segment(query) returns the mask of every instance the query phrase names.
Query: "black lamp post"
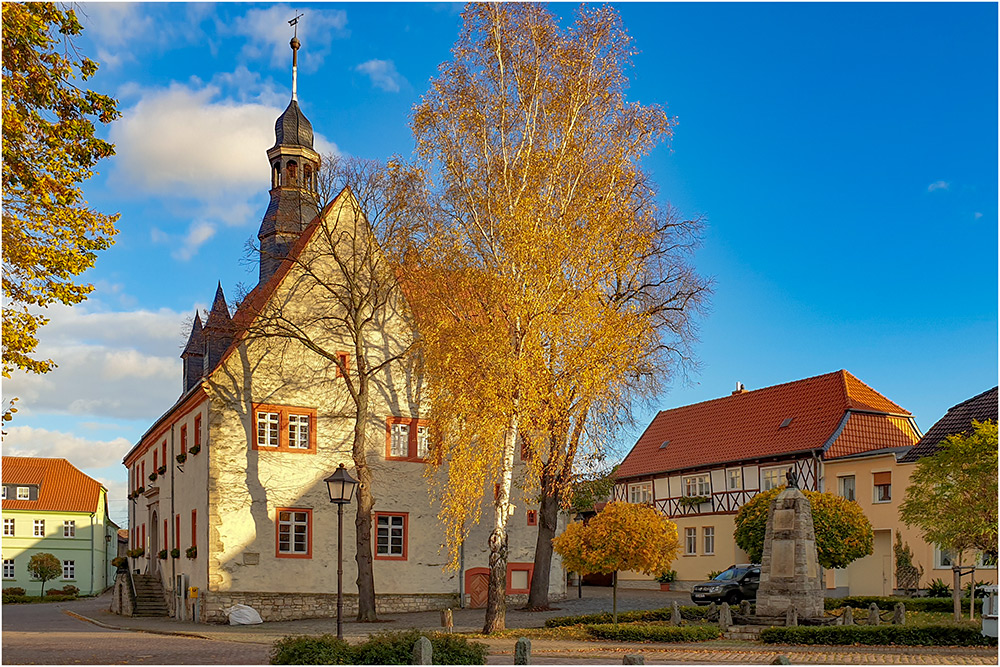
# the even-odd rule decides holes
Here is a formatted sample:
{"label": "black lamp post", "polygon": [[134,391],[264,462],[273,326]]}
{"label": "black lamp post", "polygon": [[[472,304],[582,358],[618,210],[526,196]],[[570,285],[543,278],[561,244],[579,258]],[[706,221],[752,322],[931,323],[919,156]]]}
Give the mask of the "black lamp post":
{"label": "black lamp post", "polygon": [[342,626],[342,580],[343,570],[342,566],[343,510],[344,505],[351,502],[353,495],[354,489],[358,482],[350,476],[342,462],[336,471],[324,480],[327,485],[331,503],[338,504],[338,558],[337,581],[337,639],[343,639]]}

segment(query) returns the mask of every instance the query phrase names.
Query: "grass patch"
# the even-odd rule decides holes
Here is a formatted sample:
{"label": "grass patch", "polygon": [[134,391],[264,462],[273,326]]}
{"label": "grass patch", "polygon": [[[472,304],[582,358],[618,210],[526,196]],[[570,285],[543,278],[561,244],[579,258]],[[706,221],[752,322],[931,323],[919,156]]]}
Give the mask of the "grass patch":
{"label": "grass patch", "polygon": [[[837,609],[848,606],[867,609],[871,603],[875,603],[881,611],[891,611],[897,603],[903,603],[908,611],[919,611],[949,613],[953,611],[953,603],[951,598],[916,598],[869,596],[849,596],[842,598],[828,598],[824,600],[825,609],[830,610]],[[967,611],[969,606],[969,598],[962,598],[962,608]]]}
{"label": "grass patch", "polygon": [[[545,627],[550,628],[577,625],[612,623],[612,615],[609,611],[600,613],[571,616],[554,617],[546,620]],[[670,621],[671,607],[658,608],[660,609],[621,612],[617,615],[619,623]],[[682,619],[695,622],[704,620],[708,607],[692,606],[680,606]]]}
{"label": "grass patch", "polygon": [[585,626],[585,630],[589,635],[598,639],[638,642],[697,642],[717,639],[722,636],[722,632],[717,626],[707,625],[675,626],[650,623],[620,623],[616,624],[594,624]]}

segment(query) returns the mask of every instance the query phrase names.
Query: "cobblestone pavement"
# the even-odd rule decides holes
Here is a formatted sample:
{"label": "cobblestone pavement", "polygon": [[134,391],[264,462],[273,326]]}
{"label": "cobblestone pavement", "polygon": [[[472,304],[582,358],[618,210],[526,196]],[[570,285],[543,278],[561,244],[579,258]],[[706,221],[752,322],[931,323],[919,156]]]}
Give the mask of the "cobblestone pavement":
{"label": "cobblestone pavement", "polygon": [[[787,655],[792,663],[811,664],[997,664],[997,649],[932,647],[819,647],[767,646],[732,640],[724,640],[695,644],[631,644],[612,642],[534,639],[532,643],[532,663],[537,664],[621,664],[624,654],[642,654],[648,664],[769,664],[777,655]],[[311,619],[268,623],[252,626],[207,625],[162,618],[131,618],[114,615],[108,611],[110,598],[106,595],[99,598],[78,601],[64,610],[104,627],[150,633],[189,636],[225,642],[270,645],[278,638],[289,635],[314,635],[337,632],[334,619]],[[573,598],[555,603],[556,609],[546,612],[525,612],[510,608],[506,620],[509,628],[542,627],[546,618],[611,610],[610,589],[585,587],[582,599]],[[440,613],[436,612],[385,615],[380,623],[363,624],[350,621],[344,623],[344,635],[350,641],[361,641],[373,632],[412,628],[439,629]],[[688,593],[635,590],[619,590],[619,611],[659,608],[677,600],[683,604]],[[513,664],[514,638],[484,640],[490,647],[489,664]],[[479,632],[483,622],[483,610],[454,610],[454,620],[456,632]],[[247,664],[259,660],[255,653],[233,664]]]}

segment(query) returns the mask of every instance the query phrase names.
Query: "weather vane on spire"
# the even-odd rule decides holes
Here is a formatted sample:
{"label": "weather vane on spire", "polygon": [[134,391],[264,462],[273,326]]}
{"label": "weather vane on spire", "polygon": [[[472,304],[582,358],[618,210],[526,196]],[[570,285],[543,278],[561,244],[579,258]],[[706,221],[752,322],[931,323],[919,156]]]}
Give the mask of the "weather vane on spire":
{"label": "weather vane on spire", "polygon": [[297,38],[297,25],[299,21],[305,14],[299,13],[292,19],[288,21],[289,25],[293,27],[294,31],[290,44],[293,53],[292,72],[292,100],[297,102],[297,52],[300,46],[300,42]]}

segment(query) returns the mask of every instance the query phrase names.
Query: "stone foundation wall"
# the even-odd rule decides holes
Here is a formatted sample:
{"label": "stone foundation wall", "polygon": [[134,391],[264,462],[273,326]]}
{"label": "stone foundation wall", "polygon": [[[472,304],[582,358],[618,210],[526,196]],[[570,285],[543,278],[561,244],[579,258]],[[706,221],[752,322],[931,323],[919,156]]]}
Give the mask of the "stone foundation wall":
{"label": "stone foundation wall", "polygon": [[[201,621],[208,623],[228,623],[224,609],[236,604],[243,604],[256,610],[264,621],[280,621],[310,618],[336,618],[337,594],[209,592],[204,591],[201,600]],[[458,607],[458,594],[386,594],[376,596],[376,611],[381,614],[427,611]],[[343,594],[343,610],[346,618],[357,614],[357,595]]]}

